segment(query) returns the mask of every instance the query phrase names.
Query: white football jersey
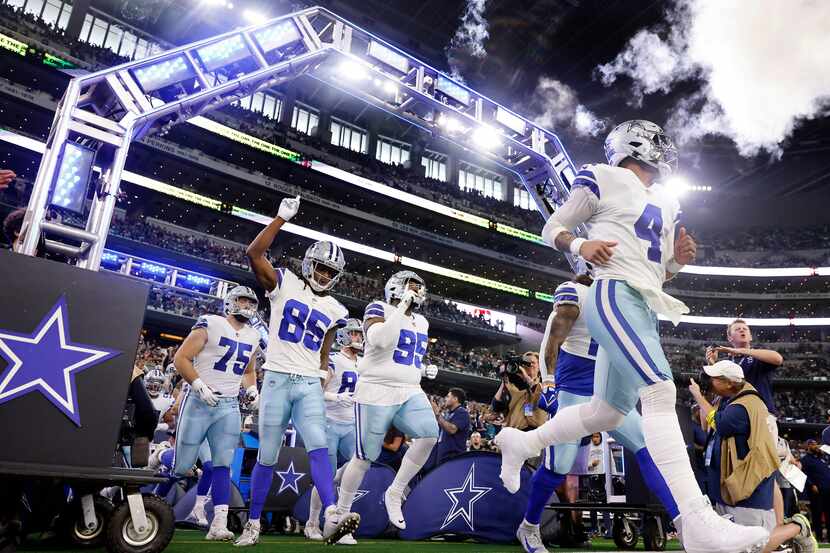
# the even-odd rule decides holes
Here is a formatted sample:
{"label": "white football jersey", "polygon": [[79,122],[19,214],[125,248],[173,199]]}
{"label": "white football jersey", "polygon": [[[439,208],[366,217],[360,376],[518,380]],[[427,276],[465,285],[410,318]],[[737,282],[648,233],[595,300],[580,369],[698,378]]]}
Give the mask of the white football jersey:
{"label": "white football jersey", "polygon": [[[414,311],[409,317],[404,319],[402,327],[398,329],[398,339],[395,345],[385,348],[373,345],[367,334],[364,349],[364,354],[359,363],[360,379],[357,388],[357,399],[362,397],[361,390],[363,383],[405,388],[420,387],[422,362],[427,349],[429,322],[420,314]],[[398,308],[382,301],[375,301],[366,306],[363,322],[369,319],[381,317],[388,320],[388,315]]]}
{"label": "white football jersey", "polygon": [[203,328],[207,331],[208,339],[202,350],[195,357],[192,363],[201,380],[215,391],[227,397],[234,397],[238,395],[242,376],[250,360],[259,346],[259,333],[247,324],[237,331],[223,316],[210,314],[199,317],[193,329]]}
{"label": "white football jersey", "polygon": [[320,350],[326,333],[332,328],[345,325],[349,311],[331,295],[318,295],[301,279],[285,268],[278,268],[277,273],[277,286],[268,295],[271,305],[269,336],[264,369],[269,370],[317,378],[325,378],[326,374],[320,370]]}
{"label": "white football jersey", "polygon": [[154,410],[159,411],[159,421],[161,421],[161,418],[172,405],[174,401],[174,399],[171,395],[161,394],[155,398],[151,398]]}
{"label": "white football jersey", "polygon": [[[358,366],[359,356],[352,360],[341,352],[337,352],[330,355],[329,365],[332,375],[324,391],[335,394],[346,393],[354,395],[356,386],[359,376]],[[354,411],[353,407],[326,400],[326,417],[338,422],[354,422]]]}
{"label": "white football jersey", "polygon": [[589,287],[573,281],[566,281],[558,286],[554,295],[554,312],[559,305],[576,305],[579,309],[579,314],[572,327],[570,332],[560,348],[573,355],[596,360],[598,345],[592,338],[588,329],[585,314],[585,303],[590,291]]}
{"label": "white football jersey", "polygon": [[609,263],[593,268],[594,277],[620,279],[658,289],[662,288],[665,277],[666,264],[673,257],[675,227],[681,213],[678,201],[663,185],[656,183],[647,188],[631,170],[604,164],[585,165],[573,180],[572,189],[584,188],[588,192],[590,213],[586,213],[586,225],[589,239],[618,241]]}

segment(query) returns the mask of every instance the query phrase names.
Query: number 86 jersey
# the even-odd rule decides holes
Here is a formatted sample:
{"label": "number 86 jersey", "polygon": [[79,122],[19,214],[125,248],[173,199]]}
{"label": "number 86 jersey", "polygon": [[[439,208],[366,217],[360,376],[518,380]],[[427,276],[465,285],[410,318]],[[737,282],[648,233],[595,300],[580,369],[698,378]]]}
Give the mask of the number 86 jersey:
{"label": "number 86 jersey", "polygon": [[[421,368],[428,344],[428,333],[429,323],[420,313],[412,313],[410,317],[405,318],[401,328],[397,329],[397,340],[393,346],[384,348],[373,344],[370,340],[366,340],[364,354],[359,363],[360,378],[358,382],[355,397],[358,402],[370,404],[391,404],[402,403],[411,393],[420,392]],[[373,318],[383,318],[388,320],[388,315],[398,308],[382,301],[375,301],[367,305],[364,316],[364,322]],[[403,398],[390,391],[389,387],[398,388]]]}
{"label": "number 86 jersey", "polygon": [[264,369],[316,378],[325,378],[328,374],[320,370],[321,363],[320,352],[325,335],[332,328],[345,325],[348,310],[331,295],[318,295],[302,280],[285,268],[278,268],[277,273],[277,287],[268,294],[271,305],[269,336]]}

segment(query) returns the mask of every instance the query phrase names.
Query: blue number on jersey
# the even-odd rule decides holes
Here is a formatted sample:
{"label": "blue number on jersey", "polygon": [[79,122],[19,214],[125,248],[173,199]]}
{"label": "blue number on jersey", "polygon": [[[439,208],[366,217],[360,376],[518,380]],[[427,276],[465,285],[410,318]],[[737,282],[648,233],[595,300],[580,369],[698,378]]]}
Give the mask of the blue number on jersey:
{"label": "blue number on jersey", "polygon": [[233,363],[232,369],[233,373],[241,376],[250,360],[250,356],[253,348],[251,344],[237,342],[226,337],[222,336],[219,341],[218,346],[228,348],[225,353],[215,364],[213,369],[223,372],[227,372],[227,365],[232,356],[236,353],[236,358]]}
{"label": "blue number on jersey", "polygon": [[598,349],[598,344],[591,336],[589,344],[588,353],[589,355],[596,356]]}
{"label": "blue number on jersey", "polygon": [[400,332],[399,339],[396,350],[393,354],[393,360],[397,363],[406,366],[410,366],[414,364],[416,368],[420,369],[422,359],[426,352],[428,338],[427,334],[417,333],[403,328]]}
{"label": "blue number on jersey", "polygon": [[358,377],[357,373],[352,371],[344,371],[341,380],[341,384],[339,388],[338,393],[348,392],[349,393],[354,393],[355,388]]}
{"label": "blue number on jersey", "polygon": [[663,225],[663,221],[661,208],[652,204],[646,204],[644,211],[635,223],[634,227],[637,237],[650,242],[647,254],[650,261],[657,263],[662,263],[661,246],[661,236]]}
{"label": "blue number on jersey", "polygon": [[311,309],[304,303],[291,299],[286,302],[281,323],[278,332],[279,338],[290,343],[298,343],[302,340],[304,346],[313,352],[319,350],[326,331],[331,322],[330,318],[316,309]]}

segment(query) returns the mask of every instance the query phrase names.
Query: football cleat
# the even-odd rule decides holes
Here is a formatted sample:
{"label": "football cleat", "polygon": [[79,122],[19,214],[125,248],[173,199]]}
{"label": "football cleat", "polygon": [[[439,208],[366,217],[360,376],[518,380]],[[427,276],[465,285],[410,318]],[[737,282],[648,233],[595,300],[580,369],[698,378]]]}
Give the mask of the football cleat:
{"label": "football cleat", "polygon": [[319,524],[315,524],[312,522],[310,522],[305,525],[304,532],[305,537],[310,540],[315,541],[323,541],[323,536]]}
{"label": "football cleat", "polygon": [[343,537],[356,531],[360,523],[360,515],[356,513],[338,511],[336,505],[331,505],[326,509],[323,536],[326,544],[331,545],[336,543]]}
{"label": "football cleat", "polygon": [[260,525],[259,521],[248,521],[244,528],[243,532],[233,545],[237,547],[247,547],[256,545],[259,541],[260,529]]}
{"label": "football cleat", "polygon": [[388,488],[384,494],[384,501],[389,519],[392,524],[400,530],[404,530],[406,527],[405,519],[402,513],[402,497],[392,493]]}

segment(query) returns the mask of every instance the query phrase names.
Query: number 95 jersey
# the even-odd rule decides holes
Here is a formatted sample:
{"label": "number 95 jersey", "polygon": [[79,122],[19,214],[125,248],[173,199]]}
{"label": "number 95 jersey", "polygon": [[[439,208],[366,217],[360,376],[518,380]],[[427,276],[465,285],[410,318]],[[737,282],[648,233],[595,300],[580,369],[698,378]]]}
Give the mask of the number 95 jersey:
{"label": "number 95 jersey", "polygon": [[335,327],[345,325],[348,310],[331,295],[316,295],[307,284],[286,268],[277,269],[277,285],[268,295],[271,305],[269,336],[264,369],[274,371],[316,378],[325,378],[327,373],[321,371],[320,351],[326,332]]}
{"label": "number 95 jersey", "polygon": [[[359,363],[360,378],[358,382],[355,397],[358,402],[371,404],[388,404],[403,403],[393,399],[388,387],[406,389],[412,392],[421,391],[420,385],[422,361],[428,347],[428,331],[429,325],[426,319],[419,313],[412,313],[410,317],[404,319],[402,327],[397,330],[397,340],[393,346],[384,348],[375,345],[367,338],[364,348],[364,354]],[[367,306],[364,316],[364,323],[371,318],[385,318],[398,308],[382,301],[374,301]],[[381,397],[381,389],[386,395]],[[384,387],[380,389],[375,386],[380,385]]]}
{"label": "number 95 jersey", "polygon": [[192,330],[204,328],[209,336],[202,350],[193,359],[194,368],[203,382],[225,397],[237,397],[242,376],[251,358],[258,348],[260,339],[258,331],[246,324],[237,332],[223,316],[211,314],[200,316]]}

